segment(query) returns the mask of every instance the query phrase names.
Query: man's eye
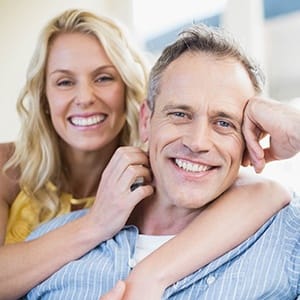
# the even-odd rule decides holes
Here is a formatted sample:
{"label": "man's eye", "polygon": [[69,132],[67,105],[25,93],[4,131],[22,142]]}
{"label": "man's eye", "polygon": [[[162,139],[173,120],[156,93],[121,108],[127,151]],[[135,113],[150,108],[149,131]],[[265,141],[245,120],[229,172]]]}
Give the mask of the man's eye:
{"label": "man's eye", "polygon": [[173,112],[168,114],[174,117],[181,118],[185,118],[187,116],[186,113],[182,112]]}
{"label": "man's eye", "polygon": [[228,122],[223,120],[219,121],[218,120],[218,124],[222,127],[225,127],[226,128],[231,126],[232,125]]}

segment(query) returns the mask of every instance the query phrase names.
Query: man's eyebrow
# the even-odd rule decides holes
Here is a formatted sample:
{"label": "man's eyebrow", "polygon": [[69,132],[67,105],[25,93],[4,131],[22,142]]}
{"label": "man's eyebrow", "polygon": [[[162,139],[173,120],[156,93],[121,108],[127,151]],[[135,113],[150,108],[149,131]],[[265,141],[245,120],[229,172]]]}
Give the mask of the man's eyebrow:
{"label": "man's eyebrow", "polygon": [[164,106],[162,110],[162,111],[166,111],[174,109],[188,110],[192,110],[192,108],[190,106],[182,104],[168,104]]}
{"label": "man's eyebrow", "polygon": [[220,117],[232,120],[240,124],[242,123],[242,114],[241,116],[237,116],[236,114],[230,112],[220,111],[214,111],[212,115],[216,117]]}

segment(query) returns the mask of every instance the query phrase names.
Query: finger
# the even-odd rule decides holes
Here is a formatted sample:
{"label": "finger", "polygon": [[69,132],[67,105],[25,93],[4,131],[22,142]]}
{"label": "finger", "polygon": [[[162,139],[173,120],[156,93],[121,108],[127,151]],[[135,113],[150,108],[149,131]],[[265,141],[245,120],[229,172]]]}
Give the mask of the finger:
{"label": "finger", "polygon": [[259,147],[259,151],[254,150],[247,145],[247,149],[244,152],[242,160],[242,166],[246,167],[250,165],[253,166],[256,172],[260,173],[264,165],[264,151],[262,147],[260,145]]}
{"label": "finger", "polygon": [[265,159],[265,152],[261,145],[260,146],[259,141],[254,138],[252,140],[248,140],[245,151],[244,152],[242,161],[242,165],[246,167],[250,165],[254,167],[256,173],[260,173],[264,168],[266,162]]}
{"label": "finger", "polygon": [[248,154],[248,158],[253,166],[254,165],[255,165],[264,158],[264,150],[261,145],[259,141],[263,135],[261,132],[259,136],[255,136],[257,135],[253,133],[249,133],[248,135],[245,135],[246,145],[247,150]]}
{"label": "finger", "polygon": [[144,185],[145,183],[145,181],[144,177],[138,176],[140,177],[137,177],[133,184],[130,187],[130,191],[132,192],[137,188]]}
{"label": "finger", "polygon": [[129,147],[121,147],[117,149],[112,159],[113,160],[115,161],[116,165],[121,165],[125,166],[131,164],[143,164],[149,166],[149,164],[148,155],[138,147],[131,147],[127,146]]}
{"label": "finger", "polygon": [[242,162],[242,166],[247,167],[250,165],[251,166],[254,168],[256,173],[261,173],[265,166],[265,159],[260,159],[258,160],[255,156],[250,159],[249,152],[246,150],[243,157]]}
{"label": "finger", "polygon": [[132,190],[132,188],[136,188],[144,184],[149,183],[152,181],[152,175],[150,169],[142,165],[129,165],[123,173],[121,178],[120,179],[120,185],[124,187],[124,189],[133,191]]}
{"label": "finger", "polygon": [[259,142],[260,140],[260,138],[255,136],[255,134],[250,134],[246,137],[245,135],[246,144],[250,157],[256,157],[259,159],[263,157],[264,156],[263,149]]}
{"label": "finger", "polygon": [[122,300],[122,299],[124,295],[126,286],[124,281],[118,281],[114,288],[110,291],[104,295],[100,297],[100,299],[98,300]]}
{"label": "finger", "polygon": [[256,173],[260,173],[262,172],[264,168],[266,163],[265,160],[266,159],[262,159],[254,161],[252,165],[253,165],[254,168]]}
{"label": "finger", "polygon": [[149,166],[149,162],[148,157],[142,150],[136,147],[121,147],[116,150],[109,163],[103,172],[102,177],[107,179],[108,181],[113,182],[119,181],[123,175],[125,170],[131,165],[140,165]]}
{"label": "finger", "polygon": [[246,167],[250,165],[251,163],[248,150],[247,151],[247,147],[244,151],[242,159],[242,166]]}
{"label": "finger", "polygon": [[142,185],[144,186],[140,186],[130,193],[132,193],[132,205],[135,206],[140,202],[145,199],[152,195],[154,192],[154,187],[150,185]]}
{"label": "finger", "polygon": [[243,135],[246,143],[246,147],[248,151],[248,158],[249,158],[251,162],[255,162],[256,159],[259,160],[264,157],[264,153],[262,148],[259,142],[265,135],[265,133],[258,126],[255,122],[245,115],[244,117],[244,121],[242,129]]}
{"label": "finger", "polygon": [[126,169],[130,166],[139,165],[137,166],[142,165],[147,167],[151,166],[150,165],[148,157],[145,152],[144,153],[141,149],[134,147],[122,147],[117,150],[113,158],[112,163],[112,168],[114,168],[114,173],[119,175],[121,177]]}

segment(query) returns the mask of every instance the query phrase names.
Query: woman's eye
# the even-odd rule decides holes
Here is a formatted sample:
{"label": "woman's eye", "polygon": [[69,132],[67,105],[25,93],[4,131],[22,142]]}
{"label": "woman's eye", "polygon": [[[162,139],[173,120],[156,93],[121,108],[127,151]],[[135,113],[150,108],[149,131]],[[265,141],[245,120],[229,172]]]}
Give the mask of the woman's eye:
{"label": "woman's eye", "polygon": [[101,76],[100,76],[96,78],[96,82],[104,82],[113,80],[114,79],[110,76],[104,75],[106,76],[103,75]]}
{"label": "woman's eye", "polygon": [[57,85],[60,86],[69,86],[73,85],[73,82],[70,80],[60,80]]}

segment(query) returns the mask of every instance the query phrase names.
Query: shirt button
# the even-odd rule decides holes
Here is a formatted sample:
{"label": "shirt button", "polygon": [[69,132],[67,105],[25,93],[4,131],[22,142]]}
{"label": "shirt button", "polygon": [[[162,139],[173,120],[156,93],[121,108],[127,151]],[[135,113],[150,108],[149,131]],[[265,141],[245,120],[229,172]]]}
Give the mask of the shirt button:
{"label": "shirt button", "polygon": [[216,281],[214,280],[216,280],[214,276],[211,275],[210,274],[206,280],[206,282],[209,286],[210,285]]}
{"label": "shirt button", "polygon": [[129,259],[128,264],[128,265],[130,268],[134,268],[136,264],[136,263],[135,259],[131,259],[133,258]]}

